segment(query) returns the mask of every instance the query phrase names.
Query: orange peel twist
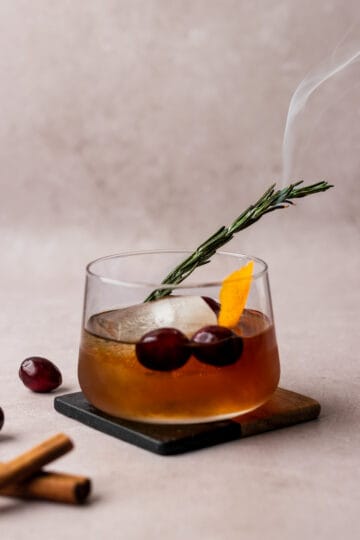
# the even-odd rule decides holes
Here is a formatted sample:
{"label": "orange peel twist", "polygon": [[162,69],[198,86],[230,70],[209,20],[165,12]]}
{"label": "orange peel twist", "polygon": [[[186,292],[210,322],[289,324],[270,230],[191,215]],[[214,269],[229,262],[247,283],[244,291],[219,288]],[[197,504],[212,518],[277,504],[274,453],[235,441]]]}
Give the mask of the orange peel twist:
{"label": "orange peel twist", "polygon": [[245,306],[249,294],[253,276],[254,265],[254,261],[251,261],[241,268],[233,272],[224,279],[219,296],[221,306],[218,318],[218,324],[225,327],[231,328],[235,327],[238,323]]}

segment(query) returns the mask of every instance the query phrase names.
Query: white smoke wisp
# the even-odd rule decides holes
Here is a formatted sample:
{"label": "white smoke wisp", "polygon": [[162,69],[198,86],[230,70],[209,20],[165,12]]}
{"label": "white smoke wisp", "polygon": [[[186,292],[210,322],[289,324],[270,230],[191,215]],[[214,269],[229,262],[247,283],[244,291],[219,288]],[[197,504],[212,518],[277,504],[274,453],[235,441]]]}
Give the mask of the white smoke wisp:
{"label": "white smoke wisp", "polygon": [[355,48],[347,43],[348,32],[346,35],[336,47],[332,54],[308,73],[298,86],[292,96],[290,102],[285,126],[282,151],[282,161],[283,165],[282,180],[282,185],[285,186],[293,180],[291,177],[294,155],[296,139],[296,135],[295,131],[298,117],[303,111],[310,96],[325,82],[346,68],[360,59],[359,39]]}

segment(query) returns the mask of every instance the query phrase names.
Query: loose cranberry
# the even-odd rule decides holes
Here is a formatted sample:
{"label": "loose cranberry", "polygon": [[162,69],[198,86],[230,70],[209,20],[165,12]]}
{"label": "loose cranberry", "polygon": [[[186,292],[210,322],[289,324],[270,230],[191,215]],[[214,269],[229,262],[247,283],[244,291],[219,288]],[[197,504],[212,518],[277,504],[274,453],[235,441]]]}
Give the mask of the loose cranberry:
{"label": "loose cranberry", "polygon": [[19,376],[25,386],[35,392],[49,392],[61,385],[62,379],[61,373],[57,367],[50,361],[41,357],[29,357],[22,362],[19,371]]}
{"label": "loose cranberry", "polygon": [[0,430],[1,430],[4,423],[4,413],[1,407],[0,408]]}
{"label": "loose cranberry", "polygon": [[187,361],[191,354],[190,342],[184,334],[175,328],[161,328],[145,333],[136,345],[136,354],[139,361],[146,368],[158,371],[170,371],[182,367]]}
{"label": "loose cranberry", "polygon": [[228,328],[215,325],[210,325],[199,330],[192,336],[193,352],[194,356],[203,363],[221,367],[233,364],[240,358],[243,348],[243,340]]}

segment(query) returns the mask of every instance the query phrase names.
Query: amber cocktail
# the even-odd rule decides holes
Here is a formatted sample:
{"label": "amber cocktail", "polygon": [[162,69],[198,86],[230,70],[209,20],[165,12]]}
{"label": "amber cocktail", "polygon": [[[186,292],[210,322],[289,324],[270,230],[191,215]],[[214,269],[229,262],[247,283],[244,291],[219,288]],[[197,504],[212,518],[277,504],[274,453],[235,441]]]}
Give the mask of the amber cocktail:
{"label": "amber cocktail", "polygon": [[[166,289],[159,284],[165,272],[187,254],[183,252],[144,252],[122,254],[97,260],[88,265],[83,325],[78,368],[80,386],[86,397],[95,407],[114,416],[143,422],[162,423],[192,423],[218,420],[238,416],[256,408],[269,399],[278,385],[280,369],[270,296],[267,267],[260,259],[237,254],[218,253],[209,265],[199,269],[181,285],[167,290],[170,294],[152,302],[143,302],[154,289]],[[240,272],[236,273],[230,289],[235,295],[230,301],[231,310],[237,307],[237,293],[240,302],[244,301],[240,316],[225,326],[219,322],[229,320],[222,312],[221,298],[228,299],[221,293],[225,276],[249,263],[253,260],[253,272],[247,287],[246,302],[240,294],[244,289]]]}

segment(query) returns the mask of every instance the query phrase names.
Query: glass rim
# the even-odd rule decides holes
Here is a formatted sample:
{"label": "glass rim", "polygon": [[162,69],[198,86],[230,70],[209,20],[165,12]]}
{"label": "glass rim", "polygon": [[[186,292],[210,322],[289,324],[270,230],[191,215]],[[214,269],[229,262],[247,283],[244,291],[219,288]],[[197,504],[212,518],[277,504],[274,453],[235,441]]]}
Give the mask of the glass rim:
{"label": "glass rim", "polygon": [[[91,267],[97,263],[108,260],[139,255],[178,254],[190,255],[194,250],[183,250],[177,249],[173,250],[163,249],[149,250],[126,251],[106,256],[100,257],[89,262],[86,266],[86,275],[97,278],[100,281],[107,284],[138,288],[143,288],[170,289],[174,290],[185,289],[192,289],[210,287],[221,287],[223,280],[217,281],[198,282],[189,284],[183,282],[178,284],[167,284],[144,281],[137,281],[121,280],[108,277],[95,272]],[[222,251],[217,251],[215,255],[222,255],[250,261],[254,261],[263,267],[252,275],[252,279],[254,280],[266,274],[268,270],[268,265],[264,260],[254,256],[242,253]],[[239,278],[238,281],[240,281],[248,278]]]}

